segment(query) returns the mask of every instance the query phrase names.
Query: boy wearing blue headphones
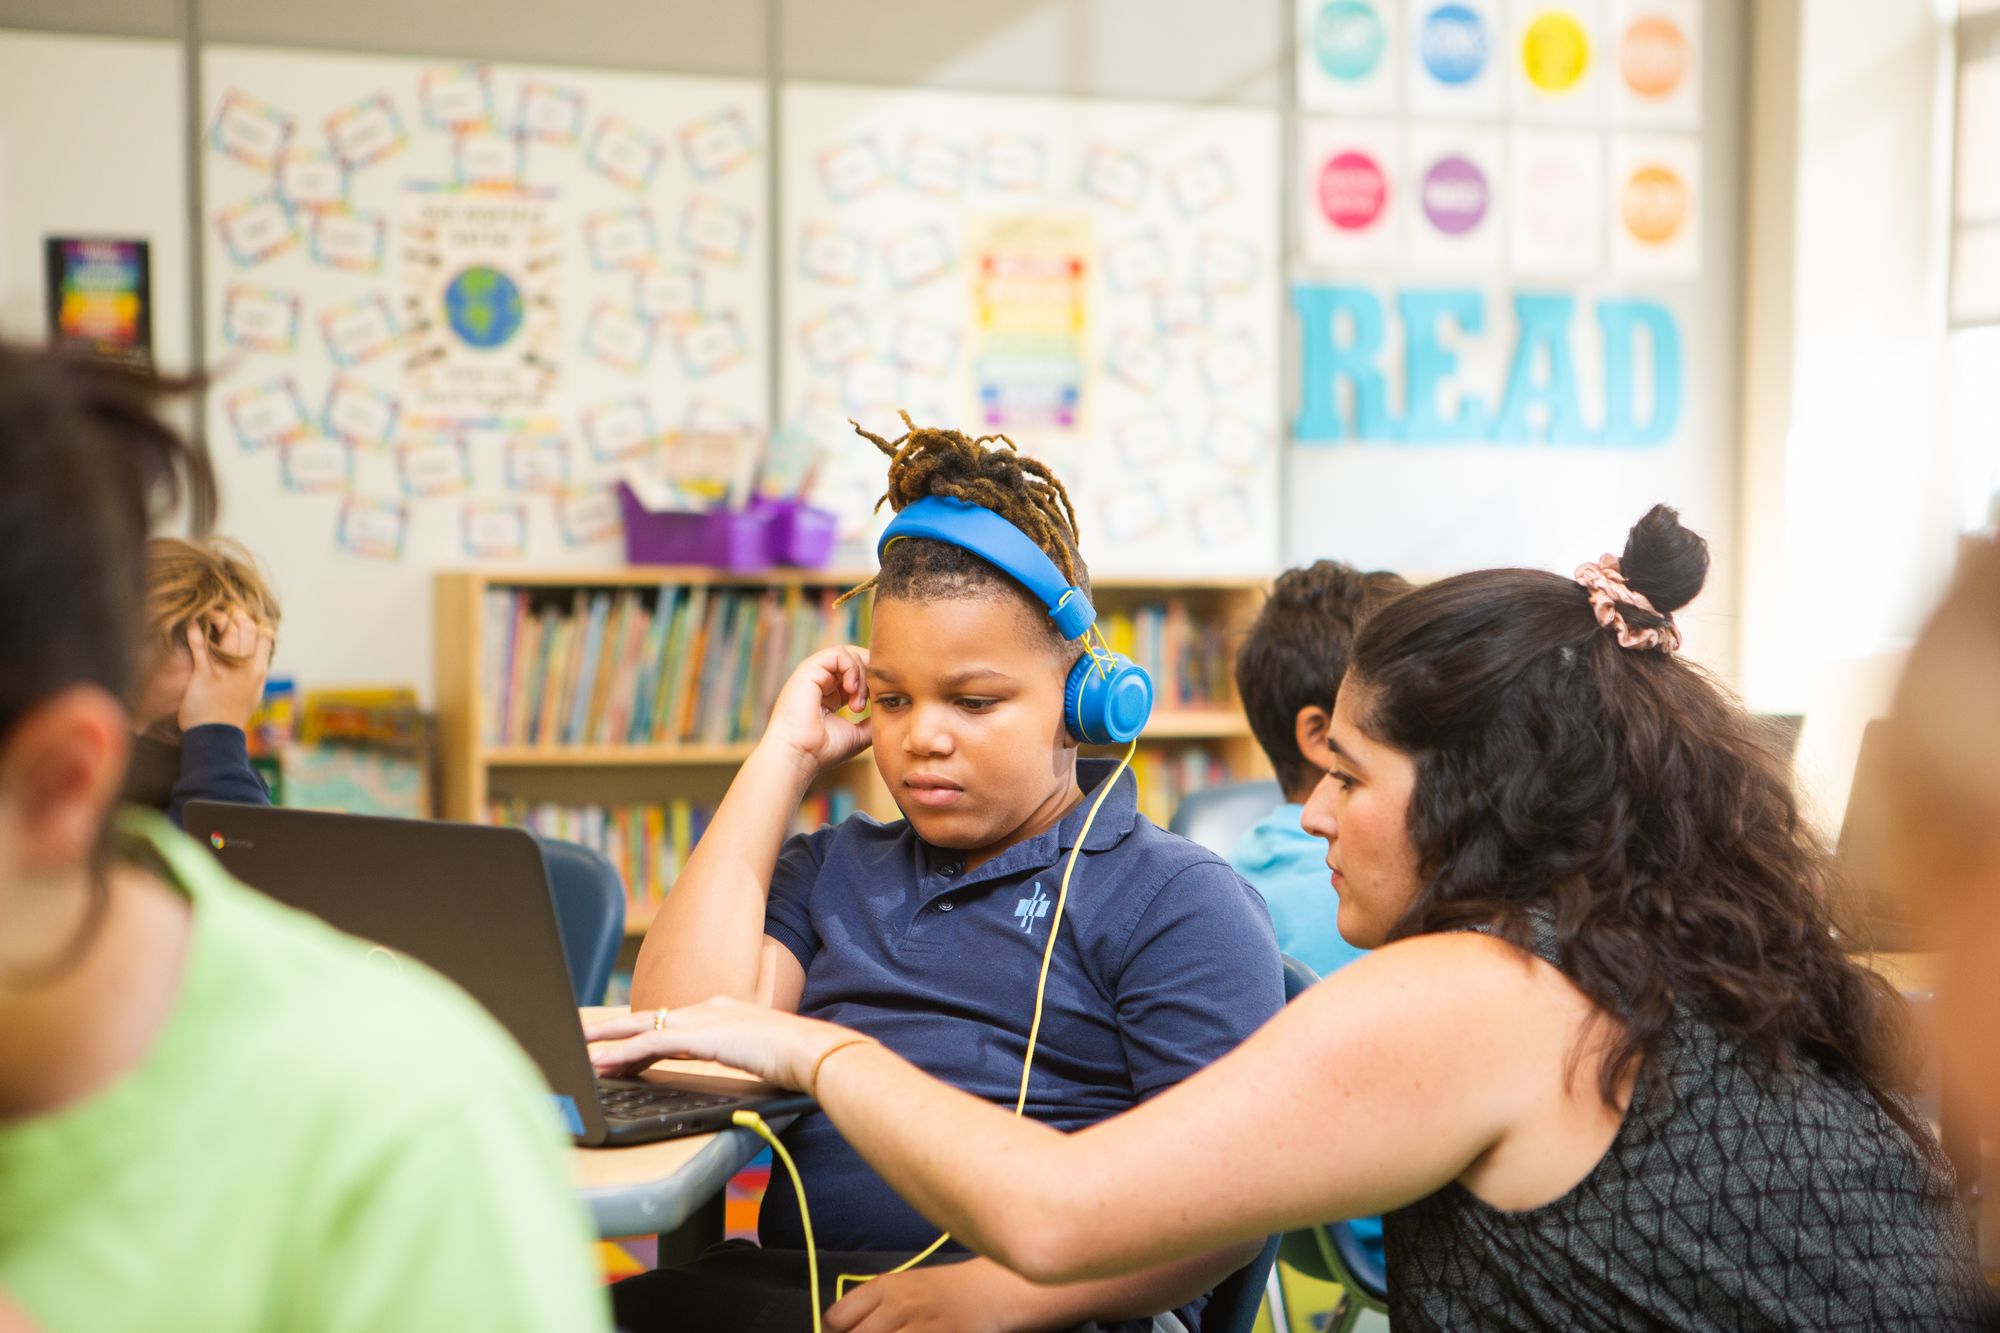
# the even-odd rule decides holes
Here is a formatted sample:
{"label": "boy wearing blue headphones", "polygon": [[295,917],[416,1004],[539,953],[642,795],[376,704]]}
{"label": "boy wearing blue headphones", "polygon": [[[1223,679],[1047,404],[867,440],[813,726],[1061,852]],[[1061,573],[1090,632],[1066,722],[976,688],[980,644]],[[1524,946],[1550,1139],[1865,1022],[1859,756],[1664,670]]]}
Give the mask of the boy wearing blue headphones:
{"label": "boy wearing blue headphones", "polygon": [[[1133,778],[1116,762],[1079,758],[1078,745],[1132,741],[1151,707],[1151,687],[1140,669],[1087,643],[1094,617],[1068,496],[1045,465],[959,433],[912,428],[895,442],[867,435],[891,459],[887,500],[898,512],[880,546],[870,647],[829,648],[802,662],[781,692],[762,742],[738,775],[649,932],[634,976],[633,1007],[677,1006],[724,994],[839,1022],[875,1037],[938,1077],[1063,1129],[1083,1128],[1149,1098],[1226,1053],[1282,1006],[1279,955],[1261,899],[1219,858],[1154,826],[1137,813]],[[1204,1293],[1255,1252],[1240,1246],[1119,1279],[1041,1288],[948,1244],[926,1266],[867,1282],[828,1311],[827,1328],[1154,1329],[1156,1311],[1198,1330]],[[619,1324],[632,1330],[806,1328],[810,1304],[799,1206],[777,1187],[763,1202],[762,1247],[724,1245],[686,1266],[629,1279],[613,1288]],[[883,1273],[934,1243],[937,1230],[901,1201],[819,1114],[807,1114],[784,1135],[802,1176],[822,1257],[836,1271]],[[884,825],[860,815],[810,835],[786,837],[799,802],[817,776],[869,749],[905,819]]]}

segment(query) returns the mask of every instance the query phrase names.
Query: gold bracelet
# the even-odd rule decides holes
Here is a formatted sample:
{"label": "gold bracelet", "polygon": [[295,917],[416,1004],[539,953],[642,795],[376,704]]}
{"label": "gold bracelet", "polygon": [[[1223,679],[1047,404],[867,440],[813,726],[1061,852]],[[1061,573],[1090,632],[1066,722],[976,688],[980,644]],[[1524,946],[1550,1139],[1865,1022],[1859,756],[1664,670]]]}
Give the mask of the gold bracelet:
{"label": "gold bracelet", "polygon": [[822,1067],[828,1058],[839,1051],[860,1044],[880,1044],[874,1039],[866,1036],[856,1035],[835,1043],[822,1052],[813,1065],[807,1084],[807,1093],[817,1101],[817,1085]]}

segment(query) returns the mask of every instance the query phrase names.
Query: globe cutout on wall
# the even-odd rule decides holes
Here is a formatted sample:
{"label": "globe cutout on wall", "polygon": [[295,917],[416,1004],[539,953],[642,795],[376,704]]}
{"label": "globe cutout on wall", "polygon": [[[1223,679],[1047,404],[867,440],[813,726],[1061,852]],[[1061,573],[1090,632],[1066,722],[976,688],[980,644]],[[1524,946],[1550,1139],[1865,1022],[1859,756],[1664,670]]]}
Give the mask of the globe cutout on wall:
{"label": "globe cutout on wall", "polygon": [[452,330],[468,346],[479,349],[492,349],[504,345],[520,331],[524,318],[524,303],[519,287],[508,275],[492,267],[476,265],[463,270],[451,280],[444,293],[445,314]]}

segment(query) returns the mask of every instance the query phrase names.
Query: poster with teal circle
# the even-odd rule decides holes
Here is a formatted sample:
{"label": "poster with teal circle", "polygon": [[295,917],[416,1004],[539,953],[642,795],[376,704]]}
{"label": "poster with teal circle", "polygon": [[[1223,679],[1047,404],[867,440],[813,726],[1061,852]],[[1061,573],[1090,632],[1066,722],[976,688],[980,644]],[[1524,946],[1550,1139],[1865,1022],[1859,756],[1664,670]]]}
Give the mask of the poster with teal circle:
{"label": "poster with teal circle", "polygon": [[1297,0],[1299,99],[1309,109],[1390,113],[1396,110],[1398,77],[1396,67],[1402,42],[1403,12],[1390,0]]}

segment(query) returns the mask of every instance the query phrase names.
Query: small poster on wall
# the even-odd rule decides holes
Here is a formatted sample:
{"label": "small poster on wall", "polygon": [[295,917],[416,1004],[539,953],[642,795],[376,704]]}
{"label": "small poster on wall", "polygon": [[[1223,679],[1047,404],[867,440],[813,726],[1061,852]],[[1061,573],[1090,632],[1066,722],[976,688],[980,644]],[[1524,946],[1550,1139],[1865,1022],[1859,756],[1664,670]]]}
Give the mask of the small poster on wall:
{"label": "small poster on wall", "polygon": [[45,271],[50,340],[53,346],[83,351],[120,364],[148,370],[153,366],[149,242],[142,239],[49,237],[46,242]]}

